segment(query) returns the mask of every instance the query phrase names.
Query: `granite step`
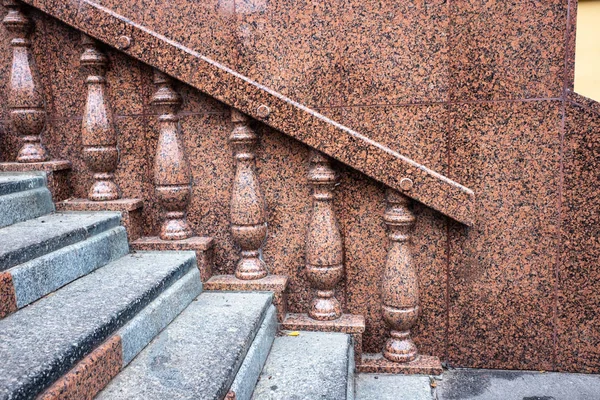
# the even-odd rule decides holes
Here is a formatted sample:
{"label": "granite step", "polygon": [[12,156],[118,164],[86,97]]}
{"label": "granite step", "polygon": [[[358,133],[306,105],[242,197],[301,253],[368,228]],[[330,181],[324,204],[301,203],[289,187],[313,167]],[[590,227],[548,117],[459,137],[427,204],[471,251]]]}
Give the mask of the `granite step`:
{"label": "granite step", "polygon": [[36,400],[77,399],[91,399],[111,381],[122,369],[126,367],[143,348],[193,301],[202,292],[202,285],[199,268],[192,268],[180,279],[162,293],[126,324],[79,362],[69,371],[38,396]]}
{"label": "granite step", "polygon": [[119,226],[93,236],[85,240],[60,249],[16,266],[0,273],[0,293],[3,293],[4,300],[0,304],[0,319],[5,316],[31,303],[73,281],[129,253],[127,235],[124,227]]}
{"label": "granite step", "polygon": [[0,172],[0,196],[8,195],[16,192],[20,192],[45,187],[46,185],[45,176],[42,174],[13,172],[13,173]]}
{"label": "granite step", "polygon": [[0,321],[0,399],[32,398],[49,386],[142,310],[189,271],[196,267],[194,252],[138,252],[118,259],[75,281]]}
{"label": "granite step", "polygon": [[254,391],[252,399],[257,400],[325,399],[332,400],[354,399],[354,356],[351,336],[341,333],[317,332],[288,332],[282,336],[276,338]]}
{"label": "granite step", "polygon": [[[0,241],[2,245],[0,249],[0,271],[2,271],[86,239],[92,236],[119,226],[121,217],[119,212],[59,212],[17,223],[0,229]],[[0,204],[4,201],[0,198]]]}
{"label": "granite step", "polygon": [[230,390],[236,391],[236,400],[248,400],[275,336],[277,325],[275,308],[272,304],[273,294],[264,292],[204,292],[194,301],[136,357],[96,398],[101,400],[140,399],[148,400],[159,399],[223,399]]}
{"label": "granite step", "polygon": [[45,176],[36,174],[0,173],[0,228],[48,214],[54,211],[54,205],[52,201],[51,194],[45,185]]}

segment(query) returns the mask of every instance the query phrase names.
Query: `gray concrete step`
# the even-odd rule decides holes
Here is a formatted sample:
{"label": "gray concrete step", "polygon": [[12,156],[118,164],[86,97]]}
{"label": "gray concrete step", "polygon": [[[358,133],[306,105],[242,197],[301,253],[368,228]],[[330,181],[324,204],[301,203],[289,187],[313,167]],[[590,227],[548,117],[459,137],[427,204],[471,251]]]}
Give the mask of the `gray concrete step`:
{"label": "gray concrete step", "polygon": [[426,375],[406,375],[384,374],[369,374],[363,373],[356,376],[356,400],[434,400],[434,388],[431,387],[431,383],[434,378]]}
{"label": "gray concrete step", "polygon": [[0,196],[2,196],[18,192],[30,190],[47,186],[43,173],[12,173],[0,172]]}
{"label": "gray concrete step", "polygon": [[7,173],[0,173],[0,228],[41,216],[50,213],[54,211],[54,205],[49,191],[45,185],[45,176],[37,174]]}
{"label": "gray concrete step", "polygon": [[306,400],[310,399],[329,400],[336,400],[353,399],[354,371],[353,358],[353,347],[350,335],[339,333],[307,332],[301,331],[298,336],[282,336],[276,338],[255,389],[252,399],[259,400]]}
{"label": "gray concrete step", "polygon": [[[14,266],[31,260],[86,239],[92,236],[116,227],[120,225],[120,212],[59,212],[18,223],[0,229],[0,272]],[[0,205],[4,200],[0,198]]]}
{"label": "gray concrete step", "polygon": [[85,275],[129,253],[127,235],[124,227],[118,226],[107,231],[102,232],[87,239],[10,268],[5,272],[11,276],[12,290],[17,310],[56,290],[72,281]]}
{"label": "gray concrete step", "polygon": [[139,312],[189,271],[196,267],[194,252],[138,252],[121,258],[71,283],[49,296],[43,298],[0,321],[0,399],[32,398],[65,373],[103,341],[134,317]]}
{"label": "gray concrete step", "polygon": [[276,316],[270,293],[204,292],[194,301],[136,357],[96,398],[101,400],[138,399],[150,400],[157,399],[222,399],[232,387],[238,390],[237,399],[244,400],[243,394],[251,391],[275,334]]}

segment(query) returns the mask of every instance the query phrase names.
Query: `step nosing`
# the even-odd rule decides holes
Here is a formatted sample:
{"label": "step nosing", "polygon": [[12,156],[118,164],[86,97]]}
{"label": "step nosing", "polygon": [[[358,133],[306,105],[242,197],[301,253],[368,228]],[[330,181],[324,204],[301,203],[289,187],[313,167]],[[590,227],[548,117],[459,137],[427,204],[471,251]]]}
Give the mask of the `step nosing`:
{"label": "step nosing", "polygon": [[[112,229],[120,225],[120,217],[119,213],[101,214],[93,214],[87,213],[82,215],[72,214],[66,218],[64,213],[56,213],[22,222],[0,229],[0,234],[13,239],[12,243],[5,243],[3,249],[0,249],[0,272],[36,258],[40,257]],[[84,222],[78,218],[88,218]]]}
{"label": "step nosing", "polygon": [[[230,388],[242,364],[268,313],[272,299],[272,294],[203,292],[132,361],[99,395],[98,399],[153,399],[174,398],[183,393],[188,397],[199,396],[203,398],[223,398]],[[165,381],[166,376],[172,376],[174,380]]]}
{"label": "step nosing", "polygon": [[94,271],[127,254],[128,250],[127,235],[124,227],[118,226],[52,252],[12,267],[6,271],[11,274],[16,299],[17,307],[21,308],[85,275]]}
{"label": "step nosing", "polygon": [[[97,346],[125,324],[194,267],[194,256],[185,254],[165,256],[149,253],[125,256],[67,285],[52,296],[48,296],[0,321],[0,356],[5,362],[0,367],[0,376],[5,376],[6,381],[0,383],[0,398],[4,394],[27,397],[36,395],[88,354]],[[137,285],[121,284],[133,280]],[[111,303],[106,303],[106,298],[111,299]]]}

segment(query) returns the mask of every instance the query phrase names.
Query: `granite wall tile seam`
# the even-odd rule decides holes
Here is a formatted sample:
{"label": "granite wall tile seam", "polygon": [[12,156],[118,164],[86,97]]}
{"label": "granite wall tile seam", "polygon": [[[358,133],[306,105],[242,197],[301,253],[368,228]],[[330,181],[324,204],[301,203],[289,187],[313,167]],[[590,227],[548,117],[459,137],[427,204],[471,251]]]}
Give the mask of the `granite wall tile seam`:
{"label": "granite wall tile seam", "polygon": [[558,101],[562,100],[562,97],[542,97],[540,98],[524,98],[504,99],[482,100],[458,100],[450,101],[428,102],[410,102],[381,104],[358,104],[334,106],[324,106],[315,108],[316,111],[323,110],[347,109],[358,108],[367,108],[371,107],[375,108],[394,107],[408,107],[421,106],[444,105],[457,105],[480,104],[500,104],[504,103],[527,102],[552,101]]}
{"label": "granite wall tile seam", "polygon": [[567,92],[567,100],[572,104],[584,109],[585,110],[600,116],[600,102],[594,100],[586,97],[575,92],[569,89]]}
{"label": "granite wall tile seam", "polygon": [[574,85],[575,72],[576,28],[577,14],[578,0],[568,0],[567,9],[567,20],[565,36],[565,59],[563,96],[565,96],[565,92],[573,89]]}

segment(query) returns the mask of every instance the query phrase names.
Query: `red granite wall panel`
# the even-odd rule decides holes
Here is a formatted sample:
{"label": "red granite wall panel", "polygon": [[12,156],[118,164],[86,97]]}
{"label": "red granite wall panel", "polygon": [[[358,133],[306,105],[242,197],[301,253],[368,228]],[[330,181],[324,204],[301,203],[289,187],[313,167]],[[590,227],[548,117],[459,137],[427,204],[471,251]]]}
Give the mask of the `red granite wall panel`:
{"label": "red granite wall panel", "polygon": [[596,103],[596,111],[571,102],[566,109],[564,151],[564,176],[562,214],[563,214],[561,257],[561,263],[559,269],[556,367],[560,370],[579,372],[597,373],[599,368],[600,352],[600,325],[598,321],[598,313],[600,301],[600,223],[600,197],[597,192],[600,185],[600,106]]}
{"label": "red granite wall panel", "polygon": [[568,0],[551,0],[543,1],[529,0],[516,2],[488,0],[453,0],[448,2],[450,9],[449,49],[450,75],[450,99],[459,101],[472,100],[543,98],[559,98],[562,93],[565,58],[565,31],[567,23]]}
{"label": "red granite wall panel", "polygon": [[457,105],[452,111],[450,147],[451,158],[450,176],[466,184],[478,193],[478,218],[472,229],[452,223],[450,231],[448,360],[454,366],[519,369],[552,369],[553,327],[555,268],[558,254],[560,159],[560,133],[561,103],[557,101]]}

